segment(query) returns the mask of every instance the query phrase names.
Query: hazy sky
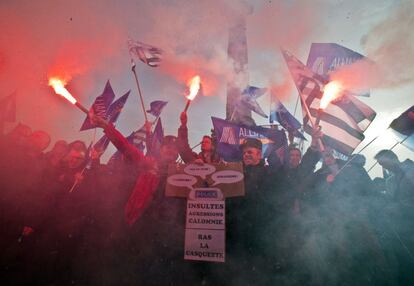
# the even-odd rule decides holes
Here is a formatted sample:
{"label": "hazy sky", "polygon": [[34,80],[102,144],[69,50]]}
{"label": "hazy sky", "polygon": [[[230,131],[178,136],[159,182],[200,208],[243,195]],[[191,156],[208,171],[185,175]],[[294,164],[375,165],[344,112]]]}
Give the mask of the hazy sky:
{"label": "hazy sky", "polygon": [[[36,1],[2,0],[0,4],[0,98],[17,91],[18,120],[31,126],[33,130],[42,129],[50,133],[53,141],[64,139],[69,141],[80,139],[91,142],[94,131],[78,132],[85,115],[54,94],[47,85],[48,75],[58,75],[70,78],[68,89],[88,108],[109,79],[118,97],[131,89],[131,95],[117,123],[118,127],[125,136],[142,125],[143,117],[133,76],[130,70],[130,59],[126,44],[128,37],[157,46],[165,51],[165,60],[161,68],[151,68],[137,61],[137,70],[146,104],[153,100],[165,100],[169,102],[162,115],[165,134],[175,134],[179,124],[179,115],[185,105],[185,81],[192,75],[201,74],[206,96],[196,98],[189,110],[190,145],[195,145],[203,134],[209,133],[212,126],[210,116],[225,117],[226,79],[230,77],[227,59],[227,28],[241,15],[246,15],[249,58],[250,84],[262,87],[271,87],[293,113],[297,92],[277,49],[282,45],[305,63],[312,42],[332,42],[340,44],[367,56],[376,62],[378,69],[372,73],[355,66],[343,74],[351,76],[357,85],[360,78],[369,79],[372,97],[361,99],[379,113],[366,134],[366,141],[383,132],[391,120],[414,103],[412,92],[414,85],[414,2],[383,0],[361,1],[286,1],[206,1],[158,1],[154,0],[132,1]],[[372,157],[378,149],[391,147],[396,142],[389,136],[384,135],[364,152],[368,159],[367,168],[372,164]],[[400,145],[394,149],[401,159],[414,157],[412,152]],[[269,110],[270,95],[264,95],[260,102],[265,111]],[[267,124],[266,119],[255,116],[257,124]],[[113,152],[112,148],[107,151],[105,158]],[[295,117],[302,118],[299,110]],[[99,129],[97,136],[103,134]],[[372,173],[379,174],[379,169]]]}

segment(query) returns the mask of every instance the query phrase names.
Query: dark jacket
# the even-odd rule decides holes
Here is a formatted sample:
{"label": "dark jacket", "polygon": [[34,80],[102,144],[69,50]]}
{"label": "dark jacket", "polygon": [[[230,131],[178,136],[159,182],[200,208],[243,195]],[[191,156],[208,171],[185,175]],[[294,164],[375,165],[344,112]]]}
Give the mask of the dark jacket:
{"label": "dark jacket", "polygon": [[192,150],[189,145],[188,140],[188,131],[187,127],[183,125],[179,127],[178,132],[178,136],[177,143],[180,156],[182,160],[186,163],[190,163],[196,160],[196,159],[200,159],[205,163],[218,163],[220,160],[216,152],[213,152],[211,162],[207,162],[206,158],[204,157],[202,151],[198,154],[192,151]]}

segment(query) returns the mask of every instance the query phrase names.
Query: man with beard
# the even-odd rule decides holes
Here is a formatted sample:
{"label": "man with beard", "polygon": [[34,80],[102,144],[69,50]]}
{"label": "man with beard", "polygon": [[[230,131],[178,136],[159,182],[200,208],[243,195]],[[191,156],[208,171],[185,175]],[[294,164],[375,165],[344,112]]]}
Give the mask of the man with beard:
{"label": "man with beard", "polygon": [[270,277],[269,272],[274,263],[269,255],[269,251],[265,248],[266,244],[265,241],[268,236],[266,228],[271,218],[271,205],[269,205],[270,192],[272,191],[269,187],[268,183],[271,178],[271,173],[268,167],[266,166],[262,157],[262,144],[260,140],[253,138],[246,138],[241,145],[240,148],[244,170],[245,195],[241,197],[227,198],[226,203],[226,261],[235,284],[265,285]]}

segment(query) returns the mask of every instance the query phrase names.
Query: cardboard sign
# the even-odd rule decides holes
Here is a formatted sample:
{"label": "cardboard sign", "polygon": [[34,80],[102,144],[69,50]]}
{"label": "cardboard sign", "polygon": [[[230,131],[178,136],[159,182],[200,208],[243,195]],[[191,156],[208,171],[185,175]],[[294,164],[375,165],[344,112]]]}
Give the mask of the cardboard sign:
{"label": "cardboard sign", "polygon": [[242,163],[236,162],[238,163],[202,164],[172,164],[169,166],[166,190],[166,196],[170,196],[183,197],[187,198],[192,190],[196,188],[205,188],[216,187],[220,189],[225,198],[229,197],[242,196],[244,195],[244,179]]}
{"label": "cardboard sign", "polygon": [[188,260],[193,260],[217,262],[225,262],[225,201],[219,188],[198,188],[190,192],[187,204],[186,229],[185,236],[185,243],[184,258]]}

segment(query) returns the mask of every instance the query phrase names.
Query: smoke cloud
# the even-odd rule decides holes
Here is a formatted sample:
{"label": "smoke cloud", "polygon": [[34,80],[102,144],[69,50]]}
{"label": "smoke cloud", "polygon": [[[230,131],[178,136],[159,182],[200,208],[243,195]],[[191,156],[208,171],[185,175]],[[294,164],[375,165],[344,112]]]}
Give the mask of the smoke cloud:
{"label": "smoke cloud", "polygon": [[361,43],[369,60],[364,60],[356,62],[349,66],[344,66],[331,76],[335,79],[339,79],[344,82],[346,87],[356,90],[363,90],[369,88],[392,88],[414,82],[414,36],[412,32],[414,25],[414,3],[410,1],[403,1],[403,3],[395,8],[388,17],[376,25],[361,39]]}

